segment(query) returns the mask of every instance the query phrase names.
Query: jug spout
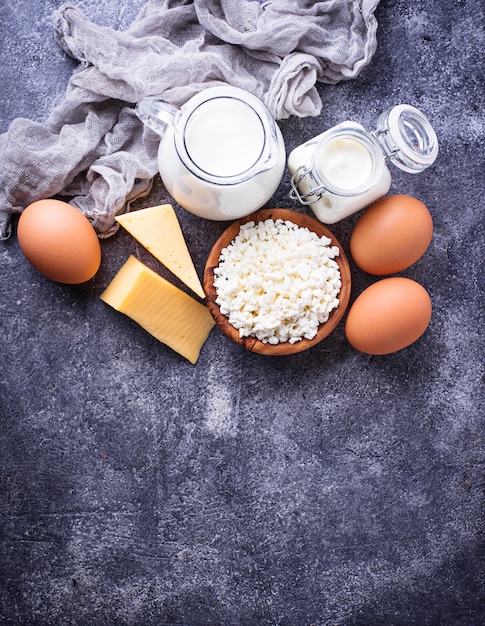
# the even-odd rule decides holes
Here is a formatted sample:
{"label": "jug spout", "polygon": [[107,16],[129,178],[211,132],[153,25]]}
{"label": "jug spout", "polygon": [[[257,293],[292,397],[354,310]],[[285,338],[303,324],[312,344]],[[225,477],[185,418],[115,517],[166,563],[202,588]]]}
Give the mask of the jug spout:
{"label": "jug spout", "polygon": [[174,105],[162,100],[154,95],[143,99],[135,106],[135,111],[139,119],[147,126],[153,130],[162,138],[166,130],[167,126],[174,126],[175,118],[180,109]]}

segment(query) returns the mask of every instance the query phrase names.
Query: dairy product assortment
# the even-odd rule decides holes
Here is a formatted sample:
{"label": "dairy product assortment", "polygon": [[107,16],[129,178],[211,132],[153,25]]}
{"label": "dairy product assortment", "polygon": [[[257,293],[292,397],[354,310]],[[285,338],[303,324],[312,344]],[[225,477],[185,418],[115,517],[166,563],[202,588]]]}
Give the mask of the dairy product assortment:
{"label": "dairy product assortment", "polygon": [[[402,271],[420,259],[431,242],[433,223],[427,207],[417,199],[403,195],[385,196],[392,181],[386,158],[407,172],[420,172],[434,162],[438,148],[435,133],[422,113],[406,104],[384,111],[373,134],[354,122],[344,122],[297,147],[288,156],[288,169],[292,176],[290,196],[311,209],[321,222],[331,224],[367,206],[356,225],[349,246],[356,265],[367,273],[382,276]],[[138,117],[161,135],[159,154],[160,175],[169,192],[182,207],[205,219],[234,220],[251,214],[269,200],[281,181],[286,158],[281,132],[264,105],[252,95],[230,86],[205,90],[179,109],[156,98],[146,98],[137,108]],[[287,219],[263,219],[241,223],[237,235],[222,251],[213,277],[220,311],[242,337],[253,337],[266,344],[294,343],[313,339],[332,311],[338,308],[342,283],[337,261],[340,249],[324,237]],[[99,298],[136,322],[148,332],[194,364],[216,321],[205,303],[199,302],[131,255]],[[30,264],[53,281],[75,284],[92,279],[101,263],[101,249],[92,225],[76,208],[64,202],[46,199],[26,208],[18,223],[19,245]],[[359,295],[348,314],[344,330],[352,347],[370,354],[388,354],[408,346],[422,336],[431,319],[431,301],[425,289],[413,281],[394,277],[378,281]],[[164,204],[117,216],[116,221],[203,301],[206,296],[172,205]]]}

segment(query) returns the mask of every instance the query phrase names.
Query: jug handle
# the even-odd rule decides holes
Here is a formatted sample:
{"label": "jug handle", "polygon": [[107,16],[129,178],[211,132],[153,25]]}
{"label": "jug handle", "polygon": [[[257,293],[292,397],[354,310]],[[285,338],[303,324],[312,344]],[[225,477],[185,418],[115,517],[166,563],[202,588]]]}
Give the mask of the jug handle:
{"label": "jug handle", "polygon": [[174,126],[175,118],[180,109],[174,105],[162,100],[154,95],[143,99],[136,105],[135,110],[137,116],[142,122],[162,137],[166,130],[167,126]]}

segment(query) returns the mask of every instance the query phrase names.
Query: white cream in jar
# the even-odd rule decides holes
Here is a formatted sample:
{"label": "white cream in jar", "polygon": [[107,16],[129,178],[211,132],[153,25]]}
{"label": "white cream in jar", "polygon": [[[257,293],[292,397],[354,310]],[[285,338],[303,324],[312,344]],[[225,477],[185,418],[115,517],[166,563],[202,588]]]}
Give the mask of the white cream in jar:
{"label": "white cream in jar", "polygon": [[372,170],[372,158],[367,148],[353,138],[344,136],[336,138],[326,143],[316,155],[315,166],[318,170],[324,172],[327,179],[333,186],[344,189],[352,189],[361,187],[370,177]]}
{"label": "white cream in jar", "polygon": [[420,172],[433,163],[437,156],[438,146],[436,135],[428,120],[420,111],[408,105],[398,105],[383,113],[379,118],[376,132],[369,132],[360,124],[350,121],[344,122],[328,130],[294,149],[288,157],[288,168],[292,176],[290,196],[311,208],[320,222],[332,224],[358,211],[387,193],[391,185],[391,174],[386,164],[388,160],[405,171],[412,173]]}

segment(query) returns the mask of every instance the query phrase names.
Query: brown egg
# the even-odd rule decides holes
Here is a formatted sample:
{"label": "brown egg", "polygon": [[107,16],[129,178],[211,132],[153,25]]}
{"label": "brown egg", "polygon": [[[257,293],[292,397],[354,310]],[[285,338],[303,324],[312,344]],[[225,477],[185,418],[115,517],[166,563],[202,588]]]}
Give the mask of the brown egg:
{"label": "brown egg", "polygon": [[392,353],[402,349],[412,344],[425,332],[431,319],[432,307],[430,296],[422,285],[410,279],[402,277],[390,277],[378,281],[367,288],[357,297],[348,314],[345,327],[346,336],[351,345],[362,352],[374,355],[380,355]]}
{"label": "brown egg", "polygon": [[75,207],[65,202],[51,199],[35,201],[25,208],[19,219],[17,233],[19,245],[24,255],[34,268],[49,279],[65,284],[79,284],[91,279],[99,268],[101,260],[101,247],[95,231],[88,219]]}
{"label": "brown egg", "polygon": [[430,212],[422,202],[410,196],[404,195],[391,195],[378,200],[365,211],[359,219],[352,234],[350,242],[350,249],[353,260],[361,269],[370,274],[377,275],[395,274],[411,266],[425,253],[431,241],[433,232],[433,224]]}

